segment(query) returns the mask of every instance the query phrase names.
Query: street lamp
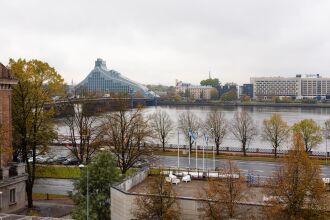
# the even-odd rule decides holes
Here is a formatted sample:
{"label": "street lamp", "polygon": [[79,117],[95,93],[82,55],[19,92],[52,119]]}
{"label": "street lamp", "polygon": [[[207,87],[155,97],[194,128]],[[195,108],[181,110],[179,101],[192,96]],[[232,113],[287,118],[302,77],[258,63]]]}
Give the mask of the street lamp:
{"label": "street lamp", "polygon": [[[87,182],[86,186],[87,190],[86,195],[87,199],[85,200],[87,200],[86,204],[87,202],[86,207],[86,220],[89,220],[89,175],[88,170],[88,166],[87,164],[86,168]],[[82,171],[83,168],[85,168],[85,166],[82,164],[80,164],[79,167]]]}

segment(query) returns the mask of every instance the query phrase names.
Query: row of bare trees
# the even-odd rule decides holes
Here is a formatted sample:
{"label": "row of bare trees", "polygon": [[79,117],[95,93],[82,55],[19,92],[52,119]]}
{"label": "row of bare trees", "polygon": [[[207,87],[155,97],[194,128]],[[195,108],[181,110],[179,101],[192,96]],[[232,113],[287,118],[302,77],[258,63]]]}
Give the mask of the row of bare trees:
{"label": "row of bare trees", "polygon": [[69,99],[65,107],[67,114],[64,122],[70,133],[66,136],[61,136],[61,141],[69,142],[68,150],[70,148],[71,153],[81,164],[90,162],[95,151],[99,150],[102,148],[108,148],[116,157],[118,166],[123,174],[124,174],[139,161],[145,157],[151,154],[151,150],[145,143],[147,138],[151,136],[151,133],[148,119],[142,114],[142,108],[130,109],[128,101],[119,97],[116,101],[116,106],[113,112],[103,115],[99,115],[95,112],[93,112],[90,105],[82,103],[72,103]]}
{"label": "row of bare trees", "polygon": [[[248,187],[243,176],[236,177],[231,175],[223,179],[210,178],[204,188],[198,193],[197,197],[200,201],[200,218],[212,220],[231,219],[268,219],[272,220],[283,219],[329,219],[328,209],[329,205],[329,199],[323,182],[320,175],[320,167],[318,162],[309,158],[305,148],[303,139],[299,133],[295,133],[294,136],[292,146],[288,154],[281,163],[281,165],[265,183],[264,187],[252,189]],[[158,176],[152,178],[145,195],[138,196],[135,201],[136,207],[132,210],[132,214],[138,219],[180,219],[182,211],[177,199],[178,197],[176,190],[172,187],[171,183],[167,183],[161,171]],[[220,171],[226,174],[237,174],[241,172],[232,160],[227,162]],[[266,198],[262,206],[259,201],[253,206],[253,200],[261,197]],[[250,203],[249,207],[241,205],[246,202]]]}
{"label": "row of bare trees", "polygon": [[[209,135],[216,146],[216,153],[219,154],[220,147],[225,137],[230,133],[240,142],[245,157],[246,155],[248,146],[254,139],[258,133],[257,125],[253,120],[250,114],[246,111],[236,112],[234,116],[229,122],[223,112],[219,111],[215,109],[208,113],[204,122],[201,121],[199,117],[189,110],[184,112],[179,115],[178,124],[178,129],[183,133],[185,138],[189,145],[190,152],[196,140],[192,138],[188,131],[190,129],[191,131]],[[287,143],[293,132],[299,133],[302,137],[306,152],[310,152],[318,146],[322,141],[322,138],[324,134],[329,138],[330,128],[330,119],[325,122],[324,128],[321,128],[313,119],[305,119],[296,123],[291,127],[283,119],[280,114],[275,113],[271,117],[264,120],[261,132],[262,139],[270,143],[274,151],[275,158],[278,156],[278,150],[286,143]],[[151,116],[151,128],[155,135],[154,137],[158,139],[161,143],[164,151],[165,151],[165,145],[175,128],[174,124],[169,115],[164,111],[159,110]]]}
{"label": "row of bare trees", "polygon": [[[246,111],[238,112],[235,115],[231,123],[228,123],[223,112],[217,110],[213,110],[207,114],[205,122],[202,122],[193,112],[189,111],[184,112],[179,115],[178,124],[178,128],[184,136],[186,140],[189,144],[189,148],[190,152],[196,140],[195,140],[188,131],[190,130],[195,133],[200,133],[209,135],[216,146],[216,150],[217,156],[219,153],[220,145],[221,145],[226,135],[230,132],[235,136],[235,138],[241,142],[244,155],[246,155],[246,151],[249,144],[253,139],[256,134],[256,126],[251,117]],[[165,151],[165,145],[175,127],[174,128],[173,122],[165,111],[158,111],[152,115],[152,127],[161,143],[163,147],[163,151]]]}
{"label": "row of bare trees", "polygon": [[[118,98],[115,110],[107,114],[97,117],[88,104],[81,103],[79,104],[70,102],[65,106],[67,115],[64,121],[69,131],[69,135],[65,136],[64,141],[69,142],[72,155],[78,159],[79,163],[89,163],[94,152],[101,147],[108,147],[116,156],[118,161],[118,165],[123,173],[133,166],[144,157],[151,154],[151,147],[144,144],[147,140],[154,139],[158,140],[162,145],[163,151],[165,151],[165,146],[176,127],[174,123],[167,112],[160,110],[147,117],[143,113],[143,108],[130,109],[126,100]],[[203,122],[191,111],[182,112],[179,116],[177,127],[184,136],[189,145],[189,150],[191,151],[196,140],[189,134],[188,130],[204,134],[208,134],[215,145],[217,155],[225,137],[230,133],[241,143],[242,150],[245,157],[249,145],[253,140],[257,134],[258,129],[250,114],[246,111],[236,112],[232,119],[228,121],[224,113],[217,110],[213,110],[207,114],[205,121]],[[271,144],[274,150],[275,158],[278,154],[278,151],[289,139],[293,131],[300,134],[303,140],[306,152],[310,151],[316,147],[322,140],[322,131],[326,131],[328,139],[330,131],[330,120],[327,121],[323,130],[316,122],[310,119],[306,119],[296,123],[291,127],[285,122],[279,114],[274,114],[269,118],[264,120],[261,134],[262,138]]]}

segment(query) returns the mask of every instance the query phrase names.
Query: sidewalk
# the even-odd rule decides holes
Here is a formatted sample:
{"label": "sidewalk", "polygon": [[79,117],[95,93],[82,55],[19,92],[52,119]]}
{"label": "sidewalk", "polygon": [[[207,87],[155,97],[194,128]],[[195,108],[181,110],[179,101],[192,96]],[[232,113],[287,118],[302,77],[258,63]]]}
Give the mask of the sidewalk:
{"label": "sidewalk", "polygon": [[30,215],[32,213],[38,215],[36,216],[45,217],[50,217],[57,218],[70,219],[70,214],[74,207],[74,204],[72,200],[68,198],[61,198],[57,199],[53,199],[47,200],[42,199],[38,200],[34,200],[34,206],[35,206],[32,211],[30,210],[26,209],[16,214],[23,215]]}

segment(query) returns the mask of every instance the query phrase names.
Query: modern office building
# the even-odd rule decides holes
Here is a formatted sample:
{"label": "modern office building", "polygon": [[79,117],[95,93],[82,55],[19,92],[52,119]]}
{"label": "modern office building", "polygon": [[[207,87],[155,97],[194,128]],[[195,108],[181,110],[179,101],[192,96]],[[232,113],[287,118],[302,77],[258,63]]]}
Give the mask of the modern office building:
{"label": "modern office building", "polygon": [[247,96],[251,98],[253,98],[253,84],[243,84],[243,85],[239,87],[239,96],[242,97]]}
{"label": "modern office building", "polygon": [[94,68],[83,81],[78,84],[76,88],[78,94],[81,94],[85,92],[94,93],[101,95],[109,94],[110,95],[116,93],[124,93],[138,97],[151,98],[155,98],[156,96],[155,92],[150,91],[144,86],[125,77],[117,71],[113,70],[108,70],[105,61],[99,58],[95,62],[95,66]]}
{"label": "modern office building", "polygon": [[12,162],[12,106],[11,102],[12,96],[12,87],[17,84],[17,80],[13,78],[10,72],[4,65],[0,63],[0,134],[0,182],[0,212],[14,212],[21,209],[25,207],[26,198],[25,183],[27,176],[25,172],[25,164],[23,164]]}
{"label": "modern office building", "polygon": [[204,99],[208,100],[211,99],[211,92],[213,88],[214,87],[208,86],[193,85],[189,83],[184,83],[181,81],[176,81],[176,93],[179,94],[188,94],[195,99]]}
{"label": "modern office building", "polygon": [[318,74],[313,74],[307,75],[303,78],[300,74],[295,77],[254,77],[250,78],[250,81],[253,86],[253,98],[258,99],[268,99],[275,96],[282,97],[290,97],[298,99],[305,98],[324,98],[330,94],[330,78],[323,78]]}
{"label": "modern office building", "polygon": [[233,83],[227,83],[225,85],[221,86],[220,85],[220,90],[219,92],[220,96],[221,96],[226,93],[231,92],[235,93],[237,96],[237,85]]}

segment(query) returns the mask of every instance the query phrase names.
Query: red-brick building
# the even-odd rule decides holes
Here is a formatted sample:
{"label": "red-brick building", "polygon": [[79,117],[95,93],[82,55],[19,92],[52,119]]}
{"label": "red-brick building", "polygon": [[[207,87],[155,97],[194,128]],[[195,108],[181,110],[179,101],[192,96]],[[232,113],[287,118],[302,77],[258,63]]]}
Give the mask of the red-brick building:
{"label": "red-brick building", "polygon": [[15,84],[17,84],[17,80],[13,77],[8,69],[4,65],[0,63],[0,212],[12,212],[21,209],[25,207],[26,200],[25,183],[27,176],[25,172],[25,164],[16,163],[12,162],[12,89]]}

